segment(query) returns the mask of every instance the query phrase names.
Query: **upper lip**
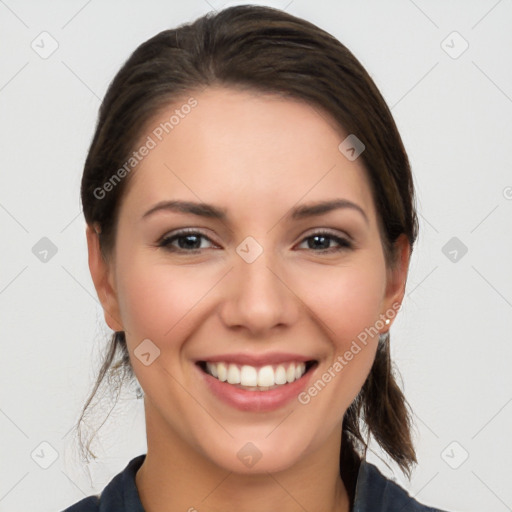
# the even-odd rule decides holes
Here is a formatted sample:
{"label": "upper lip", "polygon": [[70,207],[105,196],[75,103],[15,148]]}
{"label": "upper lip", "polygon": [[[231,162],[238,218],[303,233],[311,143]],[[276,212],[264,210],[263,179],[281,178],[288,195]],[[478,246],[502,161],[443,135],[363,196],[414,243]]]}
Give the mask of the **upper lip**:
{"label": "upper lip", "polygon": [[197,360],[196,362],[206,362],[219,363],[221,362],[242,365],[256,366],[273,365],[290,362],[304,362],[316,360],[313,357],[290,353],[279,353],[275,353],[257,354],[237,353],[223,354],[208,356]]}

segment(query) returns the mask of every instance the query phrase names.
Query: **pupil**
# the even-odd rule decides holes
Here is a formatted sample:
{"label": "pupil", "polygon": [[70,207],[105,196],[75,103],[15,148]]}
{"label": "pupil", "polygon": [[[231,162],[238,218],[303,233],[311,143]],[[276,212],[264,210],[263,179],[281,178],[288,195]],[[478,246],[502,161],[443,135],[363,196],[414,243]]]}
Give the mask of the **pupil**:
{"label": "pupil", "polygon": [[[181,236],[179,245],[180,245],[180,248],[199,248],[197,242],[199,241],[199,237],[195,235],[186,235],[182,237]],[[184,239],[188,240],[186,244],[183,244],[180,242]],[[187,243],[191,241],[191,240],[192,238],[192,242],[191,244]],[[196,243],[194,245],[194,238]]]}
{"label": "pupil", "polygon": [[[324,246],[321,248],[329,248],[329,241],[327,237],[320,235],[316,235],[312,237],[315,241],[318,241],[319,239],[324,240],[324,244],[319,244]],[[314,245],[314,247],[319,247],[318,245]],[[311,243],[310,246],[310,248],[313,248]]]}

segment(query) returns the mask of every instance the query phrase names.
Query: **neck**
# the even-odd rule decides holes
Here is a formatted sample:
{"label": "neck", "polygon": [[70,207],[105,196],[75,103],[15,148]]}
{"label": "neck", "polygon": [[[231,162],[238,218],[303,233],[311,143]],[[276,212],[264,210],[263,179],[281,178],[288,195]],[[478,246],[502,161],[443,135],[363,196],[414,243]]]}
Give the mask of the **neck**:
{"label": "neck", "polygon": [[341,444],[341,428],[319,449],[286,470],[247,475],[231,472],[216,465],[178,437],[175,432],[170,432],[162,418],[157,415],[147,415],[146,424],[148,447],[146,458],[136,475],[136,485],[145,512],[169,512],[177,510],[192,512],[228,512],[232,510],[239,512],[252,512],[257,509],[269,512],[300,512],[320,509],[331,512],[349,512],[349,498],[339,472],[339,456]]}

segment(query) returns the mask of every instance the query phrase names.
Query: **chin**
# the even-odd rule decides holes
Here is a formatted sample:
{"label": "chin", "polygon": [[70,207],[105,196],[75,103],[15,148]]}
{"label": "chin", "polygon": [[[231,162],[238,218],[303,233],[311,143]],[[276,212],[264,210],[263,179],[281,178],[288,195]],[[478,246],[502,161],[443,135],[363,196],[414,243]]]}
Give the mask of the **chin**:
{"label": "chin", "polygon": [[304,455],[306,443],[304,437],[300,436],[293,440],[283,432],[272,439],[272,434],[266,438],[267,434],[260,431],[259,435],[239,437],[230,440],[225,444],[217,446],[215,450],[208,449],[203,452],[214,464],[228,471],[240,474],[263,474],[284,471],[295,465]]}

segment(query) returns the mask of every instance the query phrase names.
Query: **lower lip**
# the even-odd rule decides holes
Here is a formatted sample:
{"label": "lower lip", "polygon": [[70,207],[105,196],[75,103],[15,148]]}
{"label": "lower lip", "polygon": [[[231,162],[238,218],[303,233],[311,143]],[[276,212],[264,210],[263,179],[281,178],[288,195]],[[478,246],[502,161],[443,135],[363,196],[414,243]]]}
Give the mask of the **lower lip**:
{"label": "lower lip", "polygon": [[243,411],[260,412],[264,412],[276,410],[284,406],[295,398],[304,390],[316,368],[312,368],[299,379],[291,383],[285,384],[273,389],[265,391],[250,391],[239,388],[226,382],[222,382],[216,378],[208,374],[196,365],[198,371],[213,394],[229,405]]}

